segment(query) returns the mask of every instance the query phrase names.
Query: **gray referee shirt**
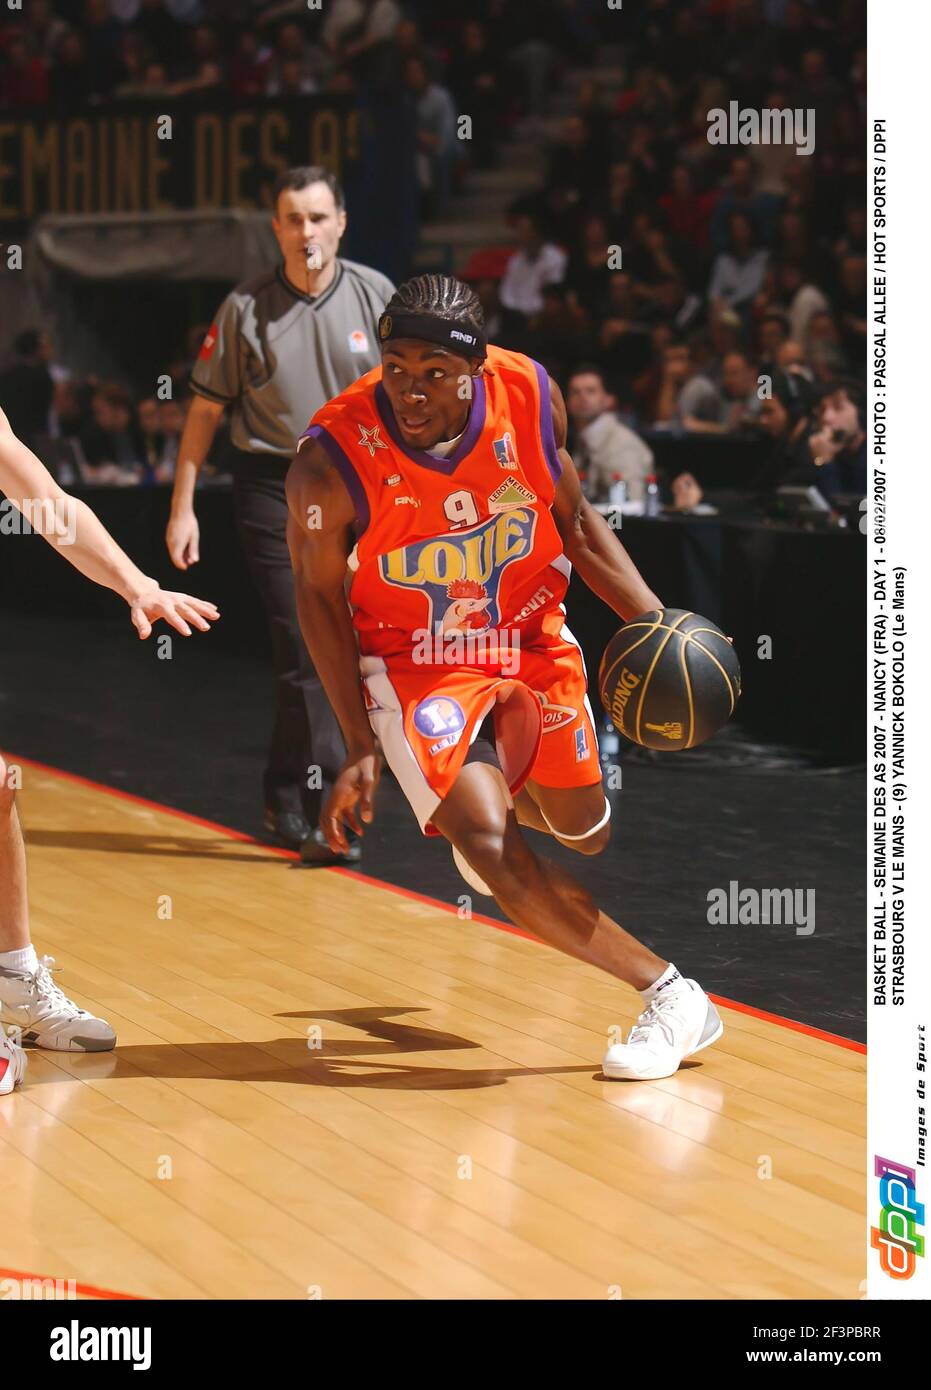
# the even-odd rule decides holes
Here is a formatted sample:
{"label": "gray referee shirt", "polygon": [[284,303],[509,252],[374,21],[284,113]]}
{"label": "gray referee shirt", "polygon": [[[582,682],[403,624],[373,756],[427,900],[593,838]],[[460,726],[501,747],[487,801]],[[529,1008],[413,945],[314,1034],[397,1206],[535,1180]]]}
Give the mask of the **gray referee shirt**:
{"label": "gray referee shirt", "polygon": [[291,459],[297,439],[318,409],[382,360],[376,323],[395,288],[389,279],[374,269],[338,257],[333,281],[321,295],[313,299],[289,284],[280,265],[240,285],[226,297],[204,341],[191,378],[191,388],[203,397],[232,407],[231,440],[237,449]]}

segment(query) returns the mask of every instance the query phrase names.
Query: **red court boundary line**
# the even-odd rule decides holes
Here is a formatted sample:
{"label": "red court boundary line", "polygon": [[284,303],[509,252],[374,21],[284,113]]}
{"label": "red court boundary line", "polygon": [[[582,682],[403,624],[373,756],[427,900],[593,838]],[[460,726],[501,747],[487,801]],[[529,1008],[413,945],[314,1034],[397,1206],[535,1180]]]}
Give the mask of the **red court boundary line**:
{"label": "red court boundary line", "polygon": [[[181,810],[176,809],[123,790],[109,786],[39,761],[9,753],[9,757],[24,765],[33,767],[81,786],[110,795],[210,830],[235,841],[256,846],[273,855],[297,862],[300,857],[298,852],[267,844],[245,833]],[[714,1002],[735,1011],[864,1055],[867,1051],[867,1045],[824,1030],[717,995],[708,995]],[[333,866],[329,871],[361,881],[381,889],[453,914],[457,913],[456,907],[428,895],[380,880],[355,869]],[[469,919],[540,944],[539,939],[515,926],[472,911]]]}
{"label": "red court boundary line", "polygon": [[[86,1285],[77,1280],[67,1279],[60,1276],[40,1275],[0,1267],[0,1278],[11,1278],[20,1282],[28,1280],[46,1281],[50,1280],[67,1284],[74,1283],[75,1292],[89,1298],[104,1300],[146,1301],[140,1296],[111,1290],[100,1289],[91,1285]],[[29,1301],[63,1302],[72,1300],[31,1300]]]}

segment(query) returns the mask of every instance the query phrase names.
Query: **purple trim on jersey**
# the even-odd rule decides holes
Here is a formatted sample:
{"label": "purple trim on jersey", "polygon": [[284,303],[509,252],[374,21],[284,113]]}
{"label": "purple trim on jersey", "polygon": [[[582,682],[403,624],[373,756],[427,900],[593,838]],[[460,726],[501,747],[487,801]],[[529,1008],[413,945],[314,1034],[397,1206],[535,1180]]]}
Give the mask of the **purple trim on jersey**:
{"label": "purple trim on jersey", "polygon": [[545,459],[554,484],[558,484],[562,471],[562,466],[558,456],[554,432],[552,408],[548,373],[542,365],[531,358],[537,376],[540,394],[540,430]]}
{"label": "purple trim on jersey", "polygon": [[428,452],[407,445],[400,432],[387,394],[381,381],[375,387],[375,400],[378,411],[393,442],[411,460],[429,469],[449,475],[473,449],[484,427],[486,414],[486,392],[482,376],[474,380],[473,396],[467,426],[459,443],[451,455],[446,459],[435,457]]}
{"label": "purple trim on jersey", "polygon": [[312,438],[324,448],[330,461],[338,471],[349,493],[354,505],[361,532],[368,527],[370,518],[368,499],[362,482],[350,459],[336,439],[324,427],[311,425],[300,437],[300,441]]}

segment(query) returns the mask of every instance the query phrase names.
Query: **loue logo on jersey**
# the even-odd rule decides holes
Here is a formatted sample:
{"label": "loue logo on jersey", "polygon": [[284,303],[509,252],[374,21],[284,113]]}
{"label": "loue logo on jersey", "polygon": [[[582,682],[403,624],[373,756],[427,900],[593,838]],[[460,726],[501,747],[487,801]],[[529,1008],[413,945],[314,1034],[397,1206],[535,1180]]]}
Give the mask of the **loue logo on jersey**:
{"label": "loue logo on jersey", "polygon": [[426,739],[431,740],[428,751],[433,756],[444,748],[455,744],[460,737],[465,724],[464,712],[458,702],[447,696],[432,696],[423,700],[416,706],[413,717],[415,729]]}
{"label": "loue logo on jersey", "polygon": [[385,582],[399,587],[422,591],[429,603],[423,626],[431,628],[437,623],[441,624],[452,604],[463,604],[462,616],[481,611],[484,619],[481,626],[497,626],[501,620],[498,596],[502,576],[509,566],[531,552],[536,523],[536,513],[527,508],[514,508],[493,516],[469,530],[416,541],[379,557],[380,573]]}
{"label": "loue logo on jersey", "polygon": [[896,1280],[910,1279],[915,1271],[917,1258],[925,1255],[925,1237],[918,1234],[918,1227],[923,1226],[925,1219],[925,1206],[916,1200],[916,1173],[913,1168],[874,1155],[874,1176],[879,1178],[879,1197],[881,1209],[878,1227],[871,1227],[870,1246],[878,1251],[880,1267],[885,1274]]}

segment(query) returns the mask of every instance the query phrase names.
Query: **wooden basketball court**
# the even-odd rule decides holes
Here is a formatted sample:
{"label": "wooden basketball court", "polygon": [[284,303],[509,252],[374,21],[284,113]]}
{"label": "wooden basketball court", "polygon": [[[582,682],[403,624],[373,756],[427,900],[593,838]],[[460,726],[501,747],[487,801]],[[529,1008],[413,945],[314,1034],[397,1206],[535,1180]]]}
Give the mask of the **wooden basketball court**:
{"label": "wooden basketball court", "polygon": [[725,1038],[665,1082],[623,1083],[602,1081],[599,1062],[613,1026],[629,1027],[641,1004],[635,992],[516,933],[343,870],[300,871],[283,855],[218,828],[27,762],[20,806],[27,839],[34,937],[39,951],[56,957],[65,991],[112,1022],[120,1037],[116,1053],[88,1056],[31,1051],[25,1087],[0,1102],[0,1278],[73,1278],[78,1294],[174,1298],[859,1298],[865,1271],[865,1058],[862,1047],[724,1006]]}

